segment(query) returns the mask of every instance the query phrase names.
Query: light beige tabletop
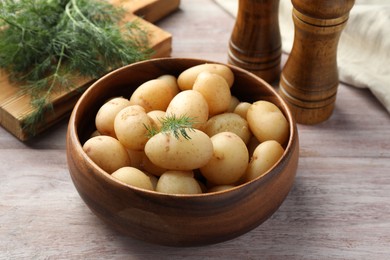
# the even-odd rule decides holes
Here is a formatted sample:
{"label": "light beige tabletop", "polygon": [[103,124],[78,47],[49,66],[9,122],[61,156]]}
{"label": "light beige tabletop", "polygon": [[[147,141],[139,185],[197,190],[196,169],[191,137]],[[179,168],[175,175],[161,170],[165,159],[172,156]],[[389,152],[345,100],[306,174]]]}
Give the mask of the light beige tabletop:
{"label": "light beige tabletop", "polygon": [[[276,213],[264,223],[248,233],[230,241],[204,247],[188,248],[175,248],[152,245],[129,238],[115,232],[103,224],[84,204],[73,185],[67,169],[65,140],[67,120],[61,122],[44,134],[27,143],[22,143],[0,127],[0,259],[220,259],[387,259],[390,255],[390,116],[369,91],[340,84],[334,115],[327,121],[315,126],[298,125],[301,149],[299,166],[294,186],[289,195]],[[227,62],[227,46],[235,20],[210,0],[182,0],[180,9],[157,24],[173,34],[172,57],[192,57]]]}

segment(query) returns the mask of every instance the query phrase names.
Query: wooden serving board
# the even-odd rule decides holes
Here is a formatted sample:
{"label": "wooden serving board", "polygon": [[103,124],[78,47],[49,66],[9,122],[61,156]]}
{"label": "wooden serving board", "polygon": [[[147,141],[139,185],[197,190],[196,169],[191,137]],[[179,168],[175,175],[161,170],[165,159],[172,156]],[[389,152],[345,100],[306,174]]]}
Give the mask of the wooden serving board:
{"label": "wooden serving board", "polygon": [[[62,119],[68,116],[83,91],[92,83],[94,79],[80,79],[75,89],[53,93],[50,98],[55,110],[46,114],[44,122],[36,126],[36,130],[33,134],[23,129],[23,125],[26,118],[34,112],[34,108],[30,104],[30,96],[22,93],[20,87],[11,83],[8,79],[8,76],[5,71],[0,70],[0,125],[6,129],[21,141],[25,141],[36,135],[41,133]],[[127,10],[126,21],[138,19],[141,25],[148,31],[150,45],[154,50],[153,58],[170,56],[172,45],[172,35],[152,24],[154,22],[166,16],[178,8],[180,4],[180,0],[110,0],[115,5],[121,6]]]}

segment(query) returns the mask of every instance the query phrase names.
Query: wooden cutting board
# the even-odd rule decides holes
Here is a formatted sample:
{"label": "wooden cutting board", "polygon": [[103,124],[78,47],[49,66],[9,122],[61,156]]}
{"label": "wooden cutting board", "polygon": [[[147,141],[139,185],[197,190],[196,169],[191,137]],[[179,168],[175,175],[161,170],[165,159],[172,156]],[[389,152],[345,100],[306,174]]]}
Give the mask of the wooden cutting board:
{"label": "wooden cutting board", "polygon": [[[5,71],[0,70],[0,125],[6,129],[21,141],[26,141],[35,136],[43,132],[62,119],[68,116],[81,94],[93,81],[93,79],[80,79],[78,86],[70,91],[68,90],[55,93],[50,97],[55,111],[46,113],[44,122],[36,126],[36,131],[32,133],[23,129],[24,121],[34,112],[34,108],[30,104],[30,96],[22,93],[19,86],[11,84]],[[121,6],[126,9],[127,13],[125,20],[138,19],[141,25],[148,31],[150,45],[154,50],[153,58],[170,56],[172,45],[172,35],[152,24],[154,22],[168,15],[179,7],[180,0],[110,0],[115,5]]]}

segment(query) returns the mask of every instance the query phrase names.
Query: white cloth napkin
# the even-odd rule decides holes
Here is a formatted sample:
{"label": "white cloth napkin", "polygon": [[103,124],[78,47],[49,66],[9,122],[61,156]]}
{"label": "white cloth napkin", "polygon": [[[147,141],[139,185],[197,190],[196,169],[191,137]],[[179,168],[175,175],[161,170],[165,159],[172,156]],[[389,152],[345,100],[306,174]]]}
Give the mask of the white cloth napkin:
{"label": "white cloth napkin", "polygon": [[[355,4],[350,13],[350,16],[346,26],[342,32],[339,42],[337,57],[340,81],[353,86],[361,88],[368,88],[390,113],[390,0],[356,0]],[[294,26],[291,13],[292,9],[291,0],[280,0],[279,13],[279,20],[282,39],[282,50],[288,54],[291,50],[294,38]],[[236,17],[238,6],[238,0],[213,0],[231,14]]]}

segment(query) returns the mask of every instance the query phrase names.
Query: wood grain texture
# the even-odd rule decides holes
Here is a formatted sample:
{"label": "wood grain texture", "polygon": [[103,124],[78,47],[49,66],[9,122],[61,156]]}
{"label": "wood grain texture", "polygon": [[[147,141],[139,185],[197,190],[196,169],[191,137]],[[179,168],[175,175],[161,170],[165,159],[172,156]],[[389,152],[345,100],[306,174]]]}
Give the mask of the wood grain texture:
{"label": "wood grain texture", "polygon": [[[121,235],[109,228],[93,215],[80,198],[71,181],[66,164],[65,140],[67,119],[63,120],[44,134],[26,143],[20,142],[4,129],[0,129],[0,259],[222,259],[371,259],[386,260],[390,254],[390,116],[369,91],[341,84],[338,91],[334,112],[328,120],[315,126],[298,125],[300,137],[301,155],[296,179],[292,190],[277,212],[259,227],[233,240],[211,246],[192,248],[175,248],[151,245]],[[180,10],[157,24],[174,35],[172,57],[198,57],[226,62],[230,34],[235,21],[210,0],[182,0]],[[288,57],[282,56],[282,66]],[[201,32],[206,36],[199,38]]]}
{"label": "wood grain texture", "polygon": [[[50,97],[55,112],[49,112],[45,114],[45,121],[37,125],[35,133],[30,133],[23,128],[23,124],[27,117],[35,111],[34,107],[30,105],[30,96],[21,93],[19,85],[9,82],[7,74],[2,70],[0,70],[0,84],[1,88],[0,99],[0,125],[9,131],[22,141],[29,139],[53,126],[69,114],[81,93],[89,86],[93,79],[87,78],[81,78],[77,80],[75,88],[57,91],[53,93]],[[113,0],[112,3],[129,10],[123,20],[130,21],[137,19],[141,26],[148,32],[149,42],[154,51],[153,57],[164,57],[169,56],[171,52],[172,38],[170,33],[159,28],[152,23],[171,13],[179,7],[180,0]],[[143,18],[136,16],[140,14]]]}
{"label": "wood grain texture", "polygon": [[279,0],[267,0],[263,1],[249,0],[239,0],[238,10],[236,20],[229,43],[229,63],[233,64],[250,71],[259,76],[271,84],[279,81],[280,73],[281,51],[281,38],[278,18],[279,4]]}
{"label": "wood grain texture", "polygon": [[171,13],[176,10],[180,4],[180,0],[162,0],[164,1],[158,0],[111,0],[113,3],[121,6],[129,12],[145,20],[153,23],[165,17],[166,15]]}
{"label": "wood grain texture", "polygon": [[196,246],[213,244],[229,240],[245,233],[261,224],[279,208],[291,189],[296,173],[299,154],[299,141],[295,122],[287,105],[276,93],[272,87],[249,72],[233,67],[234,81],[231,91],[240,101],[253,102],[262,99],[273,103],[282,111],[288,122],[289,137],[287,142],[282,144],[286,149],[278,164],[260,178],[232,190],[220,193],[182,196],[169,195],[135,189],[120,183],[94,164],[83,150],[83,144],[88,140],[94,130],[95,117],[100,107],[109,99],[116,96],[131,96],[135,89],[143,83],[166,74],[178,77],[184,71],[195,66],[210,63],[205,59],[166,58],[137,63],[117,70],[92,85],[78,101],[70,118],[67,136],[67,156],[70,174],[77,190],[90,209],[101,219],[110,226],[134,238],[162,245],[177,246]]}
{"label": "wood grain texture", "polygon": [[353,6],[355,0],[343,1],[323,1],[309,2],[305,0],[296,0],[292,2],[294,7],[292,13],[295,28],[294,41],[292,49],[286,64],[283,69],[280,81],[280,93],[287,100],[296,118],[297,122],[305,124],[316,124],[324,121],[329,118],[333,111],[338,89],[339,81],[337,63],[337,53],[339,38],[343,29],[348,21],[349,11]]}

